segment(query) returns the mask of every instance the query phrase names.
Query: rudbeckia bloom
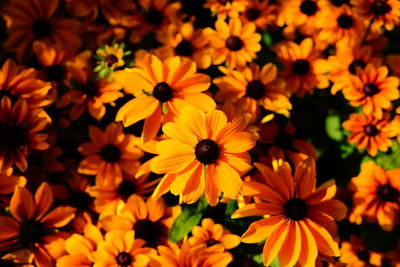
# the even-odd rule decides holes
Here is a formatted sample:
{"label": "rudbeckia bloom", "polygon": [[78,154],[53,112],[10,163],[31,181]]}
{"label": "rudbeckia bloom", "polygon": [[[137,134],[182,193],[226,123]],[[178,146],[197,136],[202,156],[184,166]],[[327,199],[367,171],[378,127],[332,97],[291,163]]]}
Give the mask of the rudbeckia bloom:
{"label": "rudbeckia bloom", "polygon": [[1,173],[0,174],[0,207],[3,209],[4,205],[8,206],[9,199],[8,195],[13,193],[16,186],[21,186],[21,187],[25,186],[27,180],[25,177],[21,176],[13,175],[13,170],[14,169],[10,168]]}
{"label": "rudbeckia bloom", "polygon": [[21,171],[25,171],[28,165],[26,158],[28,154],[28,149],[44,150],[48,148],[48,144],[45,141],[48,135],[37,133],[45,128],[47,124],[46,119],[39,117],[38,114],[42,112],[42,110],[29,108],[25,100],[20,99],[13,105],[8,97],[4,96],[0,100],[0,172],[4,171],[15,164]]}
{"label": "rudbeckia bloom", "polygon": [[88,175],[96,175],[97,183],[107,185],[123,180],[123,172],[133,175],[140,165],[139,159],[145,154],[140,149],[135,146],[134,136],[129,134],[124,134],[122,125],[116,123],[112,123],[107,126],[104,132],[94,126],[89,125],[89,135],[92,142],[87,142],[81,145],[78,149],[86,158],[81,161],[78,172]]}
{"label": "rudbeckia bloom", "polygon": [[361,164],[361,171],[359,175],[351,180],[351,187],[354,192],[353,198],[354,204],[354,208],[350,217],[350,221],[360,224],[364,216],[367,221],[378,222],[384,231],[392,231],[393,227],[399,223],[399,216],[400,182],[398,178],[400,174],[400,169],[386,170],[377,165],[372,160]]}
{"label": "rudbeckia bloom", "polygon": [[214,50],[212,56],[213,64],[218,65],[226,62],[226,65],[230,68],[234,68],[237,66],[245,66],[247,62],[249,62],[256,58],[256,53],[261,50],[260,39],[261,41],[261,35],[257,33],[255,24],[251,23],[247,23],[243,25],[240,19],[230,19],[228,24],[223,20],[219,19],[215,24],[216,31],[208,27],[204,30],[207,37],[209,39],[210,45]]}
{"label": "rudbeckia bloom", "polygon": [[339,262],[346,264],[346,266],[351,267],[358,267],[379,266],[387,266],[385,265],[381,265],[381,254],[365,249],[362,243],[362,240],[354,236],[350,236],[350,240],[342,242],[340,252],[341,250],[341,256]]}
{"label": "rudbeckia bloom", "polygon": [[204,7],[209,8],[212,13],[217,15],[218,19],[222,19],[223,20],[227,17],[234,18],[238,17],[240,12],[243,12],[248,4],[248,0],[237,0],[233,1],[229,0],[207,0],[207,1],[204,5]]}
{"label": "rudbeckia bloom", "polygon": [[359,68],[357,74],[351,77],[352,84],[342,90],[344,97],[349,100],[351,105],[356,107],[358,106],[362,106],[362,112],[367,115],[371,115],[380,120],[383,116],[383,110],[389,110],[393,107],[391,101],[398,99],[400,95],[398,87],[399,85],[399,78],[393,76],[389,76],[388,68],[386,66],[376,67],[369,63],[364,70]]}
{"label": "rudbeckia bloom", "polygon": [[346,214],[346,207],[340,201],[331,199],[336,194],[336,188],[333,179],[316,188],[315,162],[309,158],[297,166],[293,176],[291,168],[288,163],[284,162],[279,166],[276,172],[264,165],[260,164],[255,165],[268,182],[268,185],[255,182],[247,182],[247,188],[253,191],[253,195],[259,198],[263,202],[250,204],[239,209],[232,214],[232,218],[238,218],[250,216],[269,216],[252,223],[242,237],[242,242],[249,243],[256,243],[268,238],[264,246],[263,252],[264,262],[266,266],[270,265],[274,258],[278,255],[281,266],[292,266],[297,263],[301,266],[314,266],[318,253],[328,256],[340,256],[338,245],[334,240],[336,235],[337,227],[333,220],[339,220],[344,218]]}
{"label": "rudbeckia bloom", "polygon": [[400,22],[399,18],[400,14],[400,2],[395,0],[351,0],[351,4],[353,5],[356,12],[369,23],[373,23],[378,27],[384,26],[387,30],[391,30]]}
{"label": "rudbeckia bloom", "polygon": [[213,99],[209,96],[202,93],[208,89],[210,85],[210,78],[204,74],[196,73],[196,64],[187,58],[175,57],[162,61],[157,57],[148,53],[137,67],[114,73],[115,80],[121,84],[127,93],[132,94],[136,97],[124,104],[119,110],[116,116],[116,121],[122,121],[125,127],[129,126],[141,120],[145,119],[142,135],[142,139],[144,143],[154,138],[157,134],[160,128],[161,124],[175,119],[181,111],[184,106],[190,104],[196,106],[205,111],[215,109],[216,105]]}
{"label": "rudbeckia bloom", "polygon": [[273,24],[276,17],[276,6],[268,1],[264,0],[248,0],[248,4],[246,6],[246,10],[242,13],[241,17],[240,17],[244,24],[249,22],[256,24],[258,29],[265,30],[268,24]]}
{"label": "rudbeckia bloom", "polygon": [[10,210],[12,217],[0,216],[0,244],[3,245],[7,244],[20,243],[23,247],[28,249],[33,252],[35,264],[40,267],[49,267],[53,266],[52,260],[60,256],[64,249],[65,232],[56,232],[54,228],[60,228],[66,225],[74,216],[75,209],[67,206],[60,206],[50,211],[53,200],[53,195],[50,186],[46,183],[42,183],[33,197],[31,192],[27,189],[23,187],[17,187],[11,199],[10,206]]}
{"label": "rudbeckia bloom", "polygon": [[12,0],[8,6],[3,9],[3,16],[7,22],[9,35],[4,45],[9,51],[16,52],[19,61],[26,60],[31,56],[32,46],[33,42],[38,40],[43,41],[49,44],[59,45],[64,48],[73,50],[78,49],[81,45],[81,40],[79,36],[81,29],[80,23],[73,19],[66,19],[56,16],[56,12],[59,7],[60,0],[49,1],[45,0],[34,1],[36,0]]}
{"label": "rudbeckia bloom", "polygon": [[247,151],[255,146],[255,139],[253,134],[242,130],[245,125],[244,119],[238,118],[229,123],[226,116],[222,111],[216,110],[209,111],[207,114],[196,108],[188,106],[181,110],[181,116],[173,123],[167,123],[163,128],[163,132],[172,139],[162,141],[157,144],[159,155],[151,160],[150,167],[153,172],[160,174],[166,173],[152,195],[157,198],[169,191],[176,195],[182,194],[182,200],[186,203],[195,203],[204,192],[209,205],[215,206],[219,201],[218,197],[222,191],[226,197],[234,199],[240,194],[242,183],[241,176],[250,170],[250,157]]}
{"label": "rudbeckia bloom", "polygon": [[279,60],[283,63],[284,67],[282,74],[283,78],[287,81],[287,89],[300,96],[304,96],[306,93],[311,94],[315,87],[322,89],[329,87],[329,82],[327,77],[319,66],[325,64],[319,51],[314,46],[314,41],[310,38],[306,38],[299,44],[289,41],[277,45],[276,49]]}
{"label": "rudbeckia bloom", "polygon": [[392,144],[392,142],[390,138],[396,136],[400,130],[397,124],[393,123],[387,118],[383,118],[379,120],[371,116],[367,116],[355,113],[350,115],[349,120],[343,122],[343,128],[344,128],[352,132],[348,137],[348,142],[356,145],[358,149],[366,149],[368,154],[375,157],[378,151],[386,152]]}
{"label": "rudbeckia bloom", "polygon": [[259,114],[260,110],[258,106],[262,105],[267,110],[281,114],[287,115],[292,106],[289,100],[289,94],[286,90],[284,80],[277,78],[278,72],[277,67],[270,62],[262,67],[251,62],[250,66],[239,70],[232,70],[222,67],[219,68],[221,72],[226,75],[213,80],[213,83],[217,85],[220,90],[216,93],[216,99],[222,102],[229,101],[236,102],[234,101],[245,102],[241,104],[248,108],[246,111],[251,114]]}

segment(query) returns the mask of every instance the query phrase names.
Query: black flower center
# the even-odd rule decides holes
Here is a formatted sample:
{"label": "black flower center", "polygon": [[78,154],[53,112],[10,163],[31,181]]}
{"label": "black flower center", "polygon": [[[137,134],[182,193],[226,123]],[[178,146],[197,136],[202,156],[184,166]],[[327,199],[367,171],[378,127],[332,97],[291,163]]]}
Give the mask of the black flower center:
{"label": "black flower center", "polygon": [[380,185],[377,190],[377,194],[378,198],[382,201],[389,202],[395,202],[399,196],[399,191],[394,188],[389,184],[384,184],[386,185]]}
{"label": "black flower center", "polygon": [[101,150],[100,155],[104,161],[111,163],[114,163],[119,161],[121,154],[120,150],[117,146],[110,144],[106,144]]}
{"label": "black flower center", "polygon": [[120,184],[117,190],[118,192],[118,194],[122,199],[126,201],[132,194],[136,193],[138,189],[136,185],[133,181],[127,180],[123,180]]}
{"label": "black flower center", "polygon": [[84,91],[85,94],[90,98],[92,98],[99,95],[99,91],[97,85],[95,83],[91,82],[90,83],[83,85]]}
{"label": "black flower center", "polygon": [[353,25],[353,19],[352,17],[345,14],[342,14],[337,18],[337,22],[340,27],[344,29],[348,29],[352,27]]}
{"label": "black flower center", "polygon": [[293,198],[291,199],[285,203],[284,208],[284,212],[287,218],[291,219],[292,220],[300,220],[304,218],[306,216],[307,212],[307,206],[306,202],[302,199],[297,198]]}
{"label": "black flower center", "polygon": [[301,59],[294,61],[292,64],[292,70],[296,75],[300,75],[300,76],[308,74],[310,70],[310,65],[308,61],[303,59]]}
{"label": "black flower center", "polygon": [[231,36],[226,40],[226,44],[225,42],[227,48],[232,51],[236,51],[240,50],[243,46],[244,45],[242,40],[239,37],[235,36]]}
{"label": "black flower center", "polygon": [[361,251],[357,251],[356,254],[359,260],[360,260],[366,263],[369,263],[370,257],[370,255],[368,251],[366,250],[359,250]]}
{"label": "black flower center", "polygon": [[256,100],[257,100],[261,99],[264,95],[265,91],[265,87],[263,83],[261,81],[257,80],[252,80],[254,81],[249,82],[246,87],[246,94],[247,96]]}
{"label": "black flower center", "polygon": [[158,10],[155,8],[153,7],[149,9],[149,10],[146,14],[145,18],[146,22],[152,25],[156,28],[159,28],[161,25],[164,19],[164,15]]}
{"label": "black flower center", "polygon": [[129,266],[132,262],[132,258],[130,254],[126,252],[120,252],[116,257],[116,261],[119,266]]}
{"label": "black flower center", "polygon": [[364,132],[369,136],[376,136],[379,132],[379,131],[375,125],[369,124],[364,127]]}
{"label": "black flower center", "polygon": [[203,139],[205,140],[202,140],[196,145],[195,150],[195,155],[198,161],[199,161],[204,164],[209,164],[213,163],[218,159],[220,150],[217,144],[212,140],[208,139]]}
{"label": "black flower center", "polygon": [[88,194],[85,192],[79,191],[75,191],[71,194],[70,199],[70,205],[77,208],[82,210],[87,209],[89,208],[93,198]]}
{"label": "black flower center", "polygon": [[33,33],[36,38],[37,39],[41,39],[47,37],[52,34],[52,26],[50,22],[50,21],[43,19],[38,19],[33,22],[32,29]]}
{"label": "black flower center", "polygon": [[348,4],[349,2],[349,0],[331,0],[331,2],[334,6],[339,7],[343,5],[344,4]]}
{"label": "black flower center", "polygon": [[106,59],[107,63],[107,66],[110,67],[114,64],[118,62],[118,58],[114,55],[108,55]]}
{"label": "black flower center", "polygon": [[45,71],[47,79],[47,80],[55,82],[60,82],[64,79],[65,75],[65,70],[63,66],[61,65],[55,65],[48,67]]}
{"label": "black flower center", "polygon": [[158,244],[161,239],[168,231],[164,225],[157,221],[153,222],[147,219],[143,219],[145,220],[139,220],[135,222],[134,226],[135,236],[136,238],[140,238],[146,241],[146,246],[156,248]]}
{"label": "black flower center", "polygon": [[176,47],[175,50],[176,54],[180,56],[188,56],[192,55],[193,51],[192,43],[186,40],[182,40]]}
{"label": "black flower center", "polygon": [[245,14],[246,18],[250,21],[253,21],[259,18],[261,14],[259,10],[255,8],[251,8],[251,9],[246,10]]}
{"label": "black flower center", "polygon": [[370,6],[371,10],[375,16],[379,16],[384,15],[392,10],[392,7],[386,2],[388,1],[381,0],[377,0],[370,4]]}
{"label": "black flower center", "polygon": [[25,133],[20,127],[13,125],[0,125],[0,151],[9,150],[10,150],[14,151],[25,145],[29,142],[28,136]]}
{"label": "black flower center", "polygon": [[361,67],[363,69],[365,68],[366,64],[363,60],[359,59],[355,59],[355,61],[354,59],[350,65],[349,65],[348,69],[351,74],[356,74],[356,69],[357,67]]}
{"label": "black flower center", "polygon": [[206,243],[207,247],[209,247],[219,243],[218,241],[212,238],[211,238],[207,240]]}
{"label": "black flower center", "polygon": [[22,244],[24,244],[28,245],[37,242],[39,242],[41,238],[45,233],[45,228],[38,222],[32,220],[25,222],[21,223],[20,228],[19,234],[21,241]]}
{"label": "black flower center", "polygon": [[156,99],[163,103],[169,101],[172,97],[173,93],[172,89],[167,83],[163,82],[159,83],[154,87],[152,94]]}
{"label": "black flower center", "polygon": [[308,16],[310,16],[314,15],[317,11],[318,8],[315,2],[310,0],[306,0],[301,3],[300,8],[301,12]]}
{"label": "black flower center", "polygon": [[363,90],[366,96],[372,96],[378,93],[379,91],[378,87],[374,84],[373,83],[369,83],[364,85]]}

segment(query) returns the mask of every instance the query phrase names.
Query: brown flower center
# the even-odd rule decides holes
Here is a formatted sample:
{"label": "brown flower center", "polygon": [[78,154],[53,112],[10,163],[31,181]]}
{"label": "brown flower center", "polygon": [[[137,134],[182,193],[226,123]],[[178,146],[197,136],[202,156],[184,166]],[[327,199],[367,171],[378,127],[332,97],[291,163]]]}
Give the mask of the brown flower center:
{"label": "brown flower center", "polygon": [[375,125],[369,124],[364,127],[364,133],[365,131],[366,135],[371,136],[376,136],[379,132],[379,131]]}
{"label": "brown flower center", "polygon": [[180,56],[188,56],[192,55],[193,51],[192,43],[186,40],[182,40],[176,47],[175,50],[176,54]]}
{"label": "brown flower center", "polygon": [[154,87],[152,94],[156,99],[163,103],[169,101],[172,97],[173,93],[172,89],[167,83],[163,82],[159,83]]}
{"label": "brown flower center", "polygon": [[259,18],[261,14],[259,10],[255,8],[251,8],[251,9],[246,10],[245,14],[246,18],[250,21],[253,21]]}
{"label": "brown flower center", "polygon": [[36,38],[37,39],[41,39],[47,37],[52,34],[53,29],[51,24],[50,21],[43,19],[38,19],[33,22],[32,29],[33,33]]}
{"label": "brown flower center", "polygon": [[252,80],[254,81],[249,82],[246,87],[246,96],[247,96],[256,100],[257,100],[261,99],[264,95],[265,91],[265,87],[263,83],[261,81],[257,80]]}
{"label": "brown flower center", "polygon": [[65,70],[63,66],[58,64],[56,65],[51,66],[47,68],[46,68],[45,72],[46,74],[47,80],[55,82],[60,82],[64,79],[65,75]]}
{"label": "brown flower center", "polygon": [[45,233],[45,229],[39,222],[31,220],[31,221],[22,222],[20,226],[19,234],[21,241],[22,244],[24,244],[28,245],[37,242],[39,242],[41,238]]}
{"label": "brown flower center", "polygon": [[145,18],[146,22],[150,24],[156,28],[159,28],[161,25],[164,19],[164,15],[158,10],[155,8],[153,7],[149,9],[149,10],[146,14]]}
{"label": "brown flower center", "polygon": [[114,55],[108,55],[106,59],[107,65],[109,67],[110,67],[114,64],[118,62],[118,58]]}
{"label": "brown flower center", "polygon": [[219,157],[220,150],[217,144],[212,140],[208,139],[203,139],[205,140],[202,140],[196,145],[195,150],[195,155],[197,160],[204,164],[210,164],[215,162]]}
{"label": "brown flower center", "polygon": [[335,6],[338,7],[342,6],[344,4],[348,4],[349,2],[349,0],[333,0],[329,1]]}
{"label": "brown flower center", "polygon": [[19,127],[15,125],[0,125],[0,151],[10,150],[13,151],[20,149],[24,145],[28,144],[29,141],[28,137],[24,131]]}
{"label": "brown flower center", "polygon": [[218,241],[212,238],[211,238],[207,240],[206,243],[207,247],[209,247],[219,243]]}
{"label": "brown flower center", "polygon": [[122,199],[126,201],[132,194],[136,193],[138,189],[136,185],[133,181],[127,180],[123,180],[120,184],[117,190],[118,192],[118,194]]}
{"label": "brown flower center", "polygon": [[369,97],[374,95],[378,93],[379,91],[378,87],[374,84],[373,83],[369,83],[364,85],[363,90],[365,94],[365,95]]}
{"label": "brown flower center", "polygon": [[132,262],[132,258],[130,254],[126,252],[120,252],[116,257],[116,261],[119,266],[129,266]]}
{"label": "brown flower center", "polygon": [[302,76],[308,74],[310,70],[310,65],[308,61],[303,59],[301,59],[294,61],[292,64],[292,70],[294,73],[294,74]]}
{"label": "brown flower center", "polygon": [[312,16],[313,15],[317,12],[318,8],[315,2],[310,0],[306,0],[301,3],[300,8],[301,12],[308,16]]}
{"label": "brown flower center", "polygon": [[379,16],[384,15],[392,10],[392,7],[386,2],[388,1],[381,0],[377,0],[373,2],[372,2],[370,6],[371,10],[375,16]]}
{"label": "brown flower center", "polygon": [[307,214],[307,210],[308,208],[306,202],[302,199],[296,198],[292,198],[285,203],[284,208],[284,212],[287,218],[288,218],[292,220],[300,220],[304,218]]}
{"label": "brown flower center", "polygon": [[341,14],[337,19],[338,26],[344,29],[348,29],[352,27],[353,25],[353,19],[352,17],[345,14]]}
{"label": "brown flower center", "polygon": [[356,74],[356,69],[357,67],[361,67],[363,69],[365,68],[366,64],[363,60],[359,59],[354,59],[350,65],[349,65],[348,69],[351,74]]}
{"label": "brown flower center", "polygon": [[135,222],[134,226],[135,236],[136,238],[140,238],[146,241],[146,246],[156,248],[159,242],[161,237],[163,237],[168,230],[166,229],[165,225],[164,225],[158,221],[154,222],[151,221],[147,219],[142,219],[144,220],[139,220]]}
{"label": "brown flower center", "polygon": [[386,185],[380,185],[377,189],[377,195],[380,200],[386,202],[394,202],[398,199],[399,195],[399,191],[394,188],[389,184],[384,184]]}
{"label": "brown flower center", "polygon": [[236,51],[240,50],[243,46],[244,45],[242,40],[239,37],[235,36],[230,36],[226,41],[226,46],[228,49],[232,51]]}
{"label": "brown flower center", "polygon": [[117,146],[110,144],[106,144],[101,150],[100,155],[104,161],[111,163],[114,163],[119,161],[121,154],[120,150]]}

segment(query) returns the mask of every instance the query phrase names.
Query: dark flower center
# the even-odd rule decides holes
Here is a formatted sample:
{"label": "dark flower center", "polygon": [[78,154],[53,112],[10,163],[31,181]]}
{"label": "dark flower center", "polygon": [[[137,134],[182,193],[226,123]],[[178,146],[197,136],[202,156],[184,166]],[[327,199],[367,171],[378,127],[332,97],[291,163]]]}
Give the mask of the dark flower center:
{"label": "dark flower center", "polygon": [[29,141],[28,137],[25,133],[20,127],[13,125],[0,125],[0,151],[9,150],[16,151],[14,150],[19,150],[22,146],[26,145]]}
{"label": "dark flower center", "polygon": [[176,47],[175,50],[176,54],[180,56],[188,56],[192,55],[193,51],[192,43],[186,40],[182,40]]}
{"label": "dark flower center", "polygon": [[372,96],[378,93],[379,92],[378,88],[375,84],[371,83],[369,83],[364,85],[363,90],[366,96]]}
{"label": "dark flower center", "polygon": [[118,62],[118,58],[114,55],[108,55],[106,59],[107,63],[107,66],[110,67],[114,64]]}
{"label": "dark flower center", "polygon": [[261,81],[257,80],[252,80],[254,81],[249,82],[246,87],[246,94],[247,96],[256,100],[258,100],[262,98],[265,92],[265,87],[263,83]]}
{"label": "dark flower center", "polygon": [[101,150],[100,155],[104,161],[111,163],[114,163],[119,161],[121,154],[120,150],[117,146],[110,144],[106,144]]}
{"label": "dark flower center", "polygon": [[359,250],[361,251],[357,251],[356,254],[359,260],[360,260],[366,263],[369,263],[370,257],[370,255],[368,251],[366,250]]}
{"label": "dark flower center", "polygon": [[223,5],[225,5],[227,3],[233,1],[231,0],[218,0],[219,3]]}
{"label": "dark flower center", "polygon": [[149,10],[146,14],[145,18],[146,22],[147,22],[152,25],[156,28],[159,28],[161,25],[164,19],[164,15],[158,10],[155,8],[153,7],[149,9]]}
{"label": "dark flower center", "polygon": [[343,14],[338,17],[337,22],[340,27],[344,29],[348,29],[352,27],[353,25],[353,19],[352,17],[345,14]]}
{"label": "dark flower center", "polygon": [[220,150],[217,144],[212,140],[208,139],[203,139],[205,140],[202,140],[196,145],[195,150],[195,155],[198,161],[199,161],[204,164],[209,164],[213,163],[218,159]]}
{"label": "dark flower center", "polygon": [[371,10],[375,16],[379,16],[384,15],[392,10],[392,8],[386,1],[382,0],[377,0],[370,4],[370,6]]}
{"label": "dark flower center", "polygon": [[84,93],[90,98],[92,98],[99,95],[99,91],[97,85],[94,83],[91,82],[82,86],[85,86],[83,87],[84,89]]}
{"label": "dark flower center", "polygon": [[344,4],[348,4],[349,2],[349,0],[331,0],[331,2],[334,6],[339,7],[343,5]]}
{"label": "dark flower center", "polygon": [[28,245],[37,242],[39,242],[41,238],[45,233],[45,229],[39,222],[31,220],[26,222],[21,223],[20,227],[19,234],[21,241],[22,244],[24,244]]}
{"label": "dark flower center", "polygon": [[161,237],[163,237],[168,230],[167,230],[165,226],[158,221],[154,222],[151,221],[147,219],[143,219],[145,220],[139,220],[135,222],[134,227],[135,234],[135,238],[140,238],[146,241],[146,246],[156,248],[159,242]]}
{"label": "dark flower center", "polygon": [[32,29],[33,33],[36,38],[37,39],[41,39],[47,37],[52,34],[52,26],[50,22],[50,21],[43,19],[38,19],[33,22]]}
{"label": "dark flower center", "polygon": [[369,136],[376,136],[379,132],[379,131],[375,125],[369,124],[364,127],[364,132]]}
{"label": "dark flower center", "polygon": [[47,80],[56,82],[60,82],[64,79],[65,75],[65,70],[63,66],[61,65],[54,65],[47,68],[46,68],[45,72],[46,74]]}
{"label": "dark flower center", "polygon": [[351,74],[356,74],[356,67],[361,67],[363,69],[365,68],[366,64],[363,60],[359,59],[355,59],[355,61],[354,59],[350,65],[349,64],[348,70],[349,70]]}
{"label": "dark flower center", "polygon": [[397,199],[399,195],[399,191],[394,188],[389,184],[385,184],[387,185],[380,185],[377,190],[377,194],[378,198],[382,201],[389,202],[395,202]]}
{"label": "dark flower center", "polygon": [[293,140],[293,136],[287,133],[283,132],[281,133],[279,133],[275,138],[275,144],[279,147],[286,150],[290,150]]}
{"label": "dark flower center", "polygon": [[244,45],[242,40],[239,37],[235,36],[231,36],[226,40],[226,44],[225,42],[227,48],[232,51],[236,51],[240,50],[243,46]]}
{"label": "dark flower center", "polygon": [[308,74],[310,70],[310,65],[308,61],[303,59],[301,59],[294,61],[292,64],[292,70],[296,75],[300,75],[300,76]]}
{"label": "dark flower center", "polygon": [[218,241],[212,238],[211,238],[207,240],[206,243],[207,247],[209,247],[219,243]]}
{"label": "dark flower center", "polygon": [[307,212],[307,206],[306,202],[302,199],[297,198],[293,198],[291,199],[285,203],[284,208],[284,212],[287,218],[291,219],[292,220],[300,220],[304,218],[306,216]]}
{"label": "dark flower center", "polygon": [[251,8],[251,9],[246,10],[245,14],[246,18],[250,21],[253,21],[259,18],[261,14],[259,10],[255,8]]}
{"label": "dark flower center", "polygon": [[70,199],[70,205],[79,209],[83,209],[81,210],[87,209],[89,208],[93,198],[88,194],[85,192],[79,191],[75,191],[71,194]]}
{"label": "dark flower center", "polygon": [[169,101],[172,97],[173,93],[172,89],[167,83],[163,82],[159,83],[154,87],[152,94],[156,99],[163,103]]}
{"label": "dark flower center", "polygon": [[138,189],[136,185],[133,181],[127,180],[123,180],[120,184],[117,190],[118,192],[118,194],[122,199],[126,201],[132,194],[136,193]]}
{"label": "dark flower center", "polygon": [[316,13],[318,8],[315,2],[310,0],[306,0],[301,3],[300,8],[301,12],[307,15],[307,16],[311,16],[315,14]]}
{"label": "dark flower center", "polygon": [[132,258],[130,254],[126,252],[120,252],[116,257],[116,261],[119,266],[129,266],[132,262]]}

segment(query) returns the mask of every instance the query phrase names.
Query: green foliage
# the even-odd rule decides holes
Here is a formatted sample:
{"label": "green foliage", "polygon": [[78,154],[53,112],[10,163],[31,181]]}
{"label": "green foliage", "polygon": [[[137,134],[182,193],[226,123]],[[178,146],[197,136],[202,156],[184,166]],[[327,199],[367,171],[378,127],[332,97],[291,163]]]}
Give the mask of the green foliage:
{"label": "green foliage", "polygon": [[342,141],[344,137],[344,135],[342,131],[341,120],[339,115],[335,114],[330,114],[326,117],[325,122],[325,127],[327,135],[332,139],[336,141]]}
{"label": "green foliage", "polygon": [[371,160],[375,162],[378,165],[382,167],[386,170],[392,170],[390,169],[400,168],[400,146],[398,142],[393,140],[393,144],[390,148],[388,152],[384,153],[383,152],[379,152],[376,157],[366,156],[363,158],[363,162],[369,161]]}

